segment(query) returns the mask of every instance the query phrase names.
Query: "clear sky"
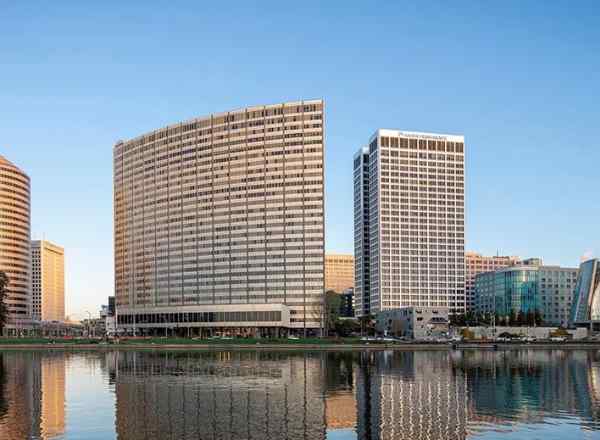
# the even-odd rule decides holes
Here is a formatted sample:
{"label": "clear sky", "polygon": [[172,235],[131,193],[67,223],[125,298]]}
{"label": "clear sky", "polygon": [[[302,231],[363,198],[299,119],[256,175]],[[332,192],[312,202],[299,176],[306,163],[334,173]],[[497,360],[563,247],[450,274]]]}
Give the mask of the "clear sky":
{"label": "clear sky", "polygon": [[66,247],[67,312],[82,319],[87,309],[94,313],[113,291],[112,148],[116,140],[130,138],[164,125],[220,111],[290,100],[322,98],[326,101],[326,250],[345,252],[353,251],[352,188],[352,155],[377,128],[464,134],[467,146],[467,248],[484,253],[542,257],[549,264],[577,266],[582,255],[600,254],[600,25],[600,3],[596,1],[383,2],[320,1],[286,2],[111,1],[95,2],[65,1],[0,2],[0,152],[26,171],[32,179],[32,237],[48,239]]}

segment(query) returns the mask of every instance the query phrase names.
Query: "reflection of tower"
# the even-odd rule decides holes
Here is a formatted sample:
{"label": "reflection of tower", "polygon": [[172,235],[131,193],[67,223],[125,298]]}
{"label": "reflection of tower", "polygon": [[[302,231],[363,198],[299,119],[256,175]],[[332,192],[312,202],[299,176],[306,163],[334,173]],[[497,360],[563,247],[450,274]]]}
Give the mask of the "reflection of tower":
{"label": "reflection of tower", "polygon": [[43,439],[52,439],[65,433],[65,353],[54,354],[46,353],[41,360],[41,430]]}
{"label": "reflection of tower", "polygon": [[357,432],[359,439],[372,440],[379,438],[378,432],[379,422],[377,417],[380,413],[375,410],[376,406],[376,400],[373,396],[374,392],[373,386],[374,354],[370,352],[364,352],[360,354],[358,372],[356,379],[356,396],[358,412]]}
{"label": "reflection of tower", "polygon": [[359,438],[372,439],[417,440],[421,439],[462,440],[466,438],[467,420],[467,384],[463,374],[454,374],[448,353],[436,352],[383,352],[364,356],[376,358],[374,363],[369,359],[362,359],[357,387],[359,414],[358,430]]}
{"label": "reflection of tower", "polygon": [[325,383],[326,389],[325,413],[326,421],[327,430],[351,429],[355,428],[357,420],[357,412],[356,399],[354,393],[354,377],[355,353],[349,352],[328,352],[323,355],[327,365],[325,369],[326,379]]}
{"label": "reflection of tower", "polygon": [[263,439],[325,439],[325,406],[322,389],[323,371],[322,355],[257,352],[175,353],[138,353],[121,352],[117,358],[116,391],[116,425],[119,438],[128,440],[173,438],[182,439],[200,438]]}
{"label": "reflection of tower", "polygon": [[40,437],[40,385],[41,381],[40,354],[36,353],[11,352],[0,355],[0,362],[2,366],[0,370],[0,412],[0,439],[15,440]]}

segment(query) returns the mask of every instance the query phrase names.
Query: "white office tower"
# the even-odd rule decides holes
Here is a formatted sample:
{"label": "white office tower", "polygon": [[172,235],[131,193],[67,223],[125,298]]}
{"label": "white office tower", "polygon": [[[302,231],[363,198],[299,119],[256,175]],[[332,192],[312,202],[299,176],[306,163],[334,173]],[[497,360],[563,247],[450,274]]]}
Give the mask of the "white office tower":
{"label": "white office tower", "polygon": [[[465,309],[464,202],[464,136],[409,132],[379,129],[372,137],[367,148],[363,146],[355,156],[354,171],[356,299],[358,316],[408,306],[448,308],[451,313],[462,313]],[[361,286],[369,286],[361,291]]]}

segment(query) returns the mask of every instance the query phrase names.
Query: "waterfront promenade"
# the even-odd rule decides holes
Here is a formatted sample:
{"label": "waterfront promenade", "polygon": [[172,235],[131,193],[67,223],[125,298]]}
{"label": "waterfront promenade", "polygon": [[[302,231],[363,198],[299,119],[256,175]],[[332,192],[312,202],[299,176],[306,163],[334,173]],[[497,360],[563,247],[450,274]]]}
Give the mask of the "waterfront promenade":
{"label": "waterfront promenade", "polygon": [[330,340],[315,339],[299,340],[246,340],[242,339],[222,340],[199,340],[158,338],[149,340],[140,340],[130,339],[117,342],[109,342],[86,340],[74,340],[4,339],[0,340],[0,350],[29,350],[36,349],[59,350],[95,350],[99,351],[114,350],[152,350],[185,351],[217,351],[298,350],[348,351],[357,350],[377,351],[382,350],[412,351],[451,350],[508,350],[541,349],[600,350],[600,341],[569,341],[561,342],[541,341],[525,343],[518,342],[471,341],[454,343],[432,342],[396,342],[374,341],[363,342],[354,338],[350,339]]}

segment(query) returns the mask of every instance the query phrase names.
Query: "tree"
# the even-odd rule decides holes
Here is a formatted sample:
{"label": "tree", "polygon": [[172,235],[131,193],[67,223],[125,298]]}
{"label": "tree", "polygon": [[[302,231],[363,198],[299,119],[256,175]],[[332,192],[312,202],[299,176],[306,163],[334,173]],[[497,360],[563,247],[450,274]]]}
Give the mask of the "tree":
{"label": "tree", "polygon": [[330,290],[326,292],[325,305],[326,308],[325,313],[326,322],[325,327],[325,335],[328,336],[330,331],[335,329],[340,313],[341,297],[335,292]]}
{"label": "tree", "polygon": [[535,323],[535,316],[534,312],[530,311],[529,310],[526,314],[526,322],[527,326],[533,326]]}
{"label": "tree", "polygon": [[9,284],[9,279],[4,272],[0,271],[0,335],[3,334],[3,331],[8,319],[8,308],[6,302],[7,292],[7,288]]}
{"label": "tree", "polygon": [[450,325],[454,327],[463,327],[468,325],[467,318],[467,314],[451,314],[449,317]]}
{"label": "tree", "polygon": [[347,319],[338,319],[335,325],[335,331],[338,336],[345,337],[351,336],[354,333],[358,333],[360,330],[360,324],[355,320],[351,318]]}
{"label": "tree", "polygon": [[368,336],[374,333],[374,317],[372,314],[368,314],[359,317],[359,321],[360,325],[361,335],[365,334]]}

